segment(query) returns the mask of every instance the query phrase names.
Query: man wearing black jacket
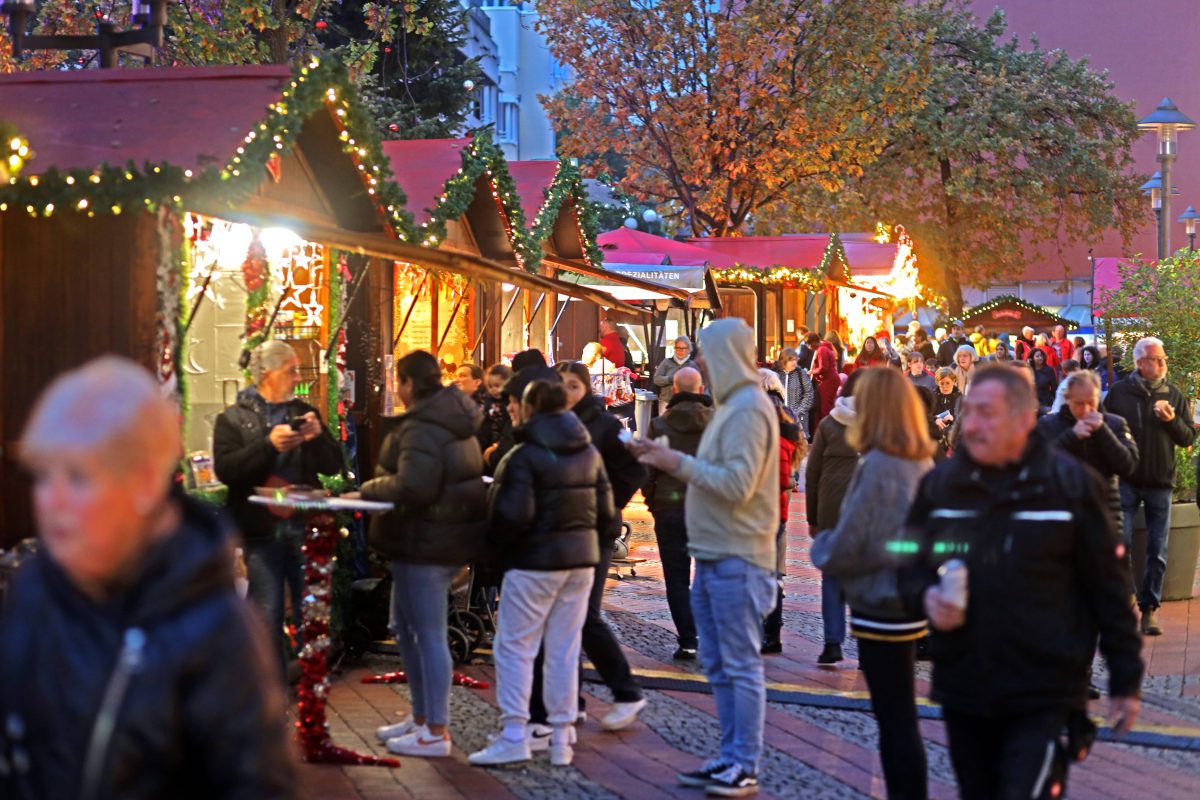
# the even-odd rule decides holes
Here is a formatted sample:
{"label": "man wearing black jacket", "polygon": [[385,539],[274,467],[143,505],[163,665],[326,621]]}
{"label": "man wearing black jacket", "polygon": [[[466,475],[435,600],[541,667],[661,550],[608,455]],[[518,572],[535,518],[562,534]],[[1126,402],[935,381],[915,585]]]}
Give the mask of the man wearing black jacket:
{"label": "man wearing black jacket", "polygon": [[955,354],[960,346],[972,344],[966,335],[962,321],[955,320],[951,324],[951,329],[949,337],[941,343],[938,350],[937,361],[939,366],[953,366],[955,361]]}
{"label": "man wearing black jacket", "polygon": [[1124,519],[1124,539],[1127,548],[1131,548],[1134,517],[1139,507],[1144,506],[1147,531],[1144,573],[1137,596],[1137,603],[1142,613],[1141,632],[1146,635],[1161,635],[1162,630],[1155,615],[1160,604],[1166,564],[1172,493],[1175,475],[1175,447],[1188,447],[1195,441],[1196,435],[1190,408],[1181,391],[1167,381],[1167,361],[1162,340],[1151,337],[1139,340],[1133,349],[1137,371],[1113,384],[1106,398],[1107,410],[1125,419],[1139,450],[1140,461],[1135,471],[1120,482],[1120,497]]}
{"label": "man wearing black jacket", "polygon": [[[1110,670],[1110,715],[1118,734],[1130,730],[1140,709],[1139,691],[1143,668],[1135,619],[1128,602],[1125,550],[1104,503],[1104,486],[1095,472],[1033,435],[1038,406],[1028,372],[998,365],[979,368],[962,403],[960,448],[922,480],[909,519],[917,554],[914,564],[900,572],[900,592],[911,609],[925,611],[933,629],[930,648],[934,665],[932,698],[943,706],[952,758],[962,798],[1060,798],[1064,793],[1068,755],[1058,742],[1069,722],[1086,725],[1088,671],[1097,640]],[[936,567],[953,558],[966,562],[965,608],[955,603],[949,580],[939,584]]]}
{"label": "man wearing black jacket", "polygon": [[[647,505],[653,516],[670,613],[677,632],[678,647],[673,656],[676,660],[695,660],[698,644],[696,626],[690,604],[691,559],[687,548],[688,542],[684,509],[688,483],[658,469],[651,469],[648,480],[642,490]],[[667,405],[666,412],[650,422],[650,437],[656,439],[665,435],[672,448],[691,455],[696,453],[703,432],[714,413],[712,397],[702,394],[702,379],[699,370],[684,366],[675,372],[673,378],[674,393]]]}
{"label": "man wearing black jacket", "polygon": [[248,596],[258,605],[278,643],[280,658],[286,663],[282,631],[284,614],[284,583],[288,583],[294,611],[298,613],[304,588],[301,548],[302,532],[299,527],[276,517],[268,508],[248,502],[256,487],[296,484],[319,486],[319,474],[337,474],[343,467],[342,449],[325,428],[316,409],[293,396],[300,378],[298,357],[288,343],[272,339],[258,348],[252,367],[258,383],[240,392],[236,403],[217,416],[213,437],[214,468],[218,478],[228,487],[227,506],[242,533],[248,579]]}

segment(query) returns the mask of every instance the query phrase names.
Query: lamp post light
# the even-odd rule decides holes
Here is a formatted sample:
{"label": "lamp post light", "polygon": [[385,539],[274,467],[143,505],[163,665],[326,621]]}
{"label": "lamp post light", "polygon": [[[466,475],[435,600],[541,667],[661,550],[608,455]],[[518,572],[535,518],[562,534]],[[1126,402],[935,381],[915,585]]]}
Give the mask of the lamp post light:
{"label": "lamp post light", "polygon": [[1,0],[0,13],[7,16],[13,57],[19,59],[26,50],[99,50],[100,66],[106,68],[117,67],[117,53],[122,50],[138,56],[149,62],[153,60],[155,48],[162,48],[167,16],[167,0],[132,0],[131,21],[137,26],[134,30],[117,31],[116,26],[105,17],[97,18],[97,35],[31,35],[25,33],[26,23],[36,10],[35,0]]}
{"label": "lamp post light", "polygon": [[[1177,154],[1177,132],[1194,129],[1197,124],[1181,112],[1170,98],[1164,98],[1152,113],[1138,122],[1138,127],[1145,131],[1155,131],[1158,143],[1157,156],[1160,165],[1161,177],[1160,187],[1171,187],[1171,166]],[[1170,191],[1160,193],[1161,201],[1158,228],[1158,258],[1162,260],[1170,255]]]}
{"label": "lamp post light", "polygon": [[[1149,180],[1139,187],[1143,194],[1151,199],[1151,207],[1155,214],[1158,234],[1158,245],[1159,261],[1168,254],[1163,249],[1163,229],[1167,227],[1164,207],[1167,203],[1167,194],[1163,190],[1164,185],[1161,172],[1155,172]],[[1172,187],[1169,196],[1178,196],[1180,193],[1177,187]]]}
{"label": "lamp post light", "polygon": [[1189,251],[1195,251],[1195,241],[1197,222],[1200,217],[1200,213],[1195,210],[1193,206],[1188,206],[1177,220],[1184,223],[1189,244]]}

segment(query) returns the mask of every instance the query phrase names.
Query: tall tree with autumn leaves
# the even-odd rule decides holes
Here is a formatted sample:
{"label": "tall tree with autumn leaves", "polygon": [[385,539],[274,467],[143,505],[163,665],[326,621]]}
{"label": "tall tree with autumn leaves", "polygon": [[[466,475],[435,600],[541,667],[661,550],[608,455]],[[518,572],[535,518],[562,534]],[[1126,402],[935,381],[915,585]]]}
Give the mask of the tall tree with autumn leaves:
{"label": "tall tree with autumn leaves", "polygon": [[873,161],[925,101],[926,55],[933,45],[902,0],[743,0],[717,3],[706,0],[541,0],[539,26],[556,58],[574,71],[575,81],[547,104],[561,131],[560,150],[602,171],[610,161],[623,164],[622,188],[643,199],[665,204],[680,215],[681,227],[697,235],[727,236],[747,232],[759,214],[812,187],[835,190]]}
{"label": "tall tree with autumn leaves", "polygon": [[872,164],[834,196],[811,192],[793,197],[793,206],[844,226],[871,229],[876,221],[902,222],[920,246],[923,281],[944,293],[954,314],[962,309],[962,285],[1016,280],[1038,246],[1060,249],[1116,229],[1127,241],[1144,221],[1145,201],[1137,188],[1146,176],[1133,174],[1130,147],[1138,135],[1133,107],[1114,96],[1112,82],[1084,61],[1006,37],[1006,23],[1000,10],[982,22],[957,1],[913,7],[935,41],[924,99],[901,135],[892,137]]}

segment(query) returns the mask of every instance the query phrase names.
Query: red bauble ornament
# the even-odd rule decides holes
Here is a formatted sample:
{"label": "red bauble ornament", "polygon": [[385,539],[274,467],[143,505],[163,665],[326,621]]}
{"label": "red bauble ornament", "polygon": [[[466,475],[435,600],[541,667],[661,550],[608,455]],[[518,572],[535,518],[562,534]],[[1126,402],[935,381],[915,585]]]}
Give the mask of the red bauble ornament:
{"label": "red bauble ornament", "polygon": [[315,27],[319,30],[323,30],[327,28],[327,22],[323,20],[315,22]]}

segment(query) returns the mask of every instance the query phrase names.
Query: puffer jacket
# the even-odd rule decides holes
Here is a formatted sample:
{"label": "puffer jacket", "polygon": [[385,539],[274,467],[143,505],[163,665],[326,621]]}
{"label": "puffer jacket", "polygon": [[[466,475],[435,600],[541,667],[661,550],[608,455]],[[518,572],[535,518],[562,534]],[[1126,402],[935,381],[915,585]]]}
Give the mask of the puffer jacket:
{"label": "puffer jacket", "polygon": [[[691,393],[678,393],[669,400],[666,413],[650,420],[650,438],[666,436],[672,449],[691,455],[696,453],[704,430],[714,414],[712,398],[706,395]],[[652,468],[642,491],[648,507],[653,515],[684,510],[687,484],[673,475]]]}
{"label": "puffer jacket", "polygon": [[601,397],[589,393],[574,407],[573,412],[587,430],[592,444],[600,453],[612,490],[613,500],[617,513],[607,528],[601,530],[601,541],[609,545],[619,536],[621,527],[620,513],[648,478],[648,469],[637,460],[618,438],[623,427],[617,417],[606,409]]}
{"label": "puffer jacket", "polygon": [[809,453],[805,475],[805,492],[807,519],[811,534],[836,527],[841,506],[860,455],[846,440],[847,428],[854,416],[853,398],[839,398],[833,412],[818,425]]}
{"label": "puffer jacket", "polygon": [[12,800],[59,798],[122,800],[237,798],[268,800],[294,797],[297,771],[276,660],[267,643],[267,631],[235,592],[232,533],[217,508],[175,495],[183,519],[177,529],[146,552],[133,583],[103,603],[84,595],[43,551],[24,563],[16,575],[0,619],[0,719],[8,721],[8,730],[0,729],[0,753],[11,766],[15,751],[23,750],[25,767],[0,771],[0,796]]}
{"label": "puffer jacket", "polygon": [[[270,427],[267,421],[266,403],[256,389],[251,387],[240,392],[236,403],[217,416],[213,434],[214,469],[217,476],[228,488],[227,507],[236,522],[244,540],[249,543],[271,539],[277,519],[266,506],[252,504],[248,501],[256,487],[266,485],[275,468],[279,454],[269,439]],[[343,469],[344,461],[341,446],[329,433],[327,429],[323,429],[322,434],[292,451],[301,484],[320,487],[319,474],[335,475]],[[294,398],[289,404],[289,417],[302,416],[309,412],[320,414],[314,407]]]}
{"label": "puffer jacket", "polygon": [[611,487],[600,456],[582,423],[570,412],[536,415],[515,431],[516,445],[500,463],[489,496],[490,545],[497,561],[505,568],[539,571],[550,571],[596,566],[600,557],[600,531],[607,530],[616,515]]}
{"label": "puffer jacket", "polygon": [[795,419],[807,438],[810,434],[811,428],[809,424],[810,412],[816,400],[816,391],[808,372],[803,368],[798,366],[789,373],[781,369],[775,370],[784,388],[785,405]]}
{"label": "puffer jacket", "polygon": [[973,462],[964,447],[923,478],[906,525],[916,562],[899,571],[901,594],[912,612],[922,613],[924,590],[938,582],[937,566],[952,558],[962,559],[967,565],[968,600],[965,626],[948,632],[933,630],[929,646],[934,664],[932,698],[950,710],[982,716],[1021,714],[1044,709],[1086,709],[1089,672],[1097,643],[1109,669],[1111,697],[1137,697],[1143,670],[1140,639],[1129,596],[1129,579],[1121,537],[1105,507],[1104,486],[1097,474],[1033,434],[1019,462],[997,470]]}
{"label": "puffer jacket", "polygon": [[476,436],[483,414],[474,400],[451,385],[416,403],[410,411],[396,418],[383,443],[374,478],[361,486],[364,499],[394,502],[395,509],[372,519],[369,535],[371,547],[388,559],[414,563],[453,566],[468,563],[483,553],[486,537],[486,487],[482,480],[483,462]]}
{"label": "puffer jacket", "polygon": [[1058,412],[1044,416],[1038,422],[1037,431],[1046,441],[1072,455],[1098,472],[1106,481],[1108,507],[1119,530],[1122,519],[1122,512],[1119,493],[1119,478],[1128,478],[1136,468],[1139,458],[1137,445],[1132,436],[1124,419],[1114,414],[1104,413],[1104,424],[1087,438],[1081,439],[1073,431],[1077,421],[1067,406],[1063,405]]}

